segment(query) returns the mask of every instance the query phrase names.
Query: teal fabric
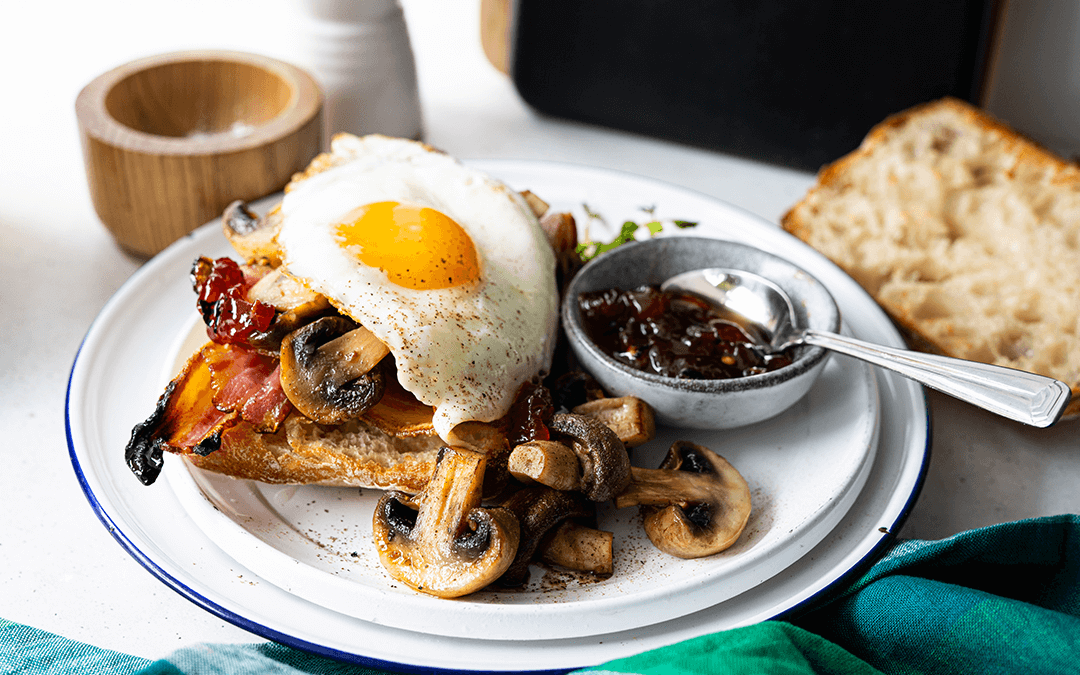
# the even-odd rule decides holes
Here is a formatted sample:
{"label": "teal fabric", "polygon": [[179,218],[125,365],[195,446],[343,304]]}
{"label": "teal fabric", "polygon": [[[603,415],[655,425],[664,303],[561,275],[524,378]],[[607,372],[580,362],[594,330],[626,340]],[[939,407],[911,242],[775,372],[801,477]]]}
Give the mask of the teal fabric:
{"label": "teal fabric", "polygon": [[937,542],[903,541],[832,602],[795,620],[800,626],[846,648],[884,673],[1080,673],[1080,516],[1070,515],[998,525],[965,533]]}
{"label": "teal fabric", "polygon": [[146,659],[101,649],[77,642],[20,624],[0,619],[0,673],[25,673],[37,675],[66,675],[73,673],[93,675],[102,674],[128,675],[144,669],[150,662]]}
{"label": "teal fabric", "polygon": [[837,645],[786,622],[770,621],[756,625],[705,636],[576,672],[584,674],[629,673],[644,675],[766,674],[775,675],[800,675],[823,674],[850,675],[876,675],[880,672]]}
{"label": "teal fabric", "polygon": [[178,650],[164,660],[155,661],[139,672],[139,675],[370,675],[382,675],[385,671],[364,668],[313,655],[274,643],[263,643],[254,645],[204,644]]}
{"label": "teal fabric", "polygon": [[[638,673],[642,675],[693,675],[759,673],[832,675],[1008,673],[1053,674],[1080,673],[1080,515],[1067,515],[1015,522],[967,532],[941,541],[900,541],[882,559],[819,605],[797,615],[705,636],[579,671],[583,673]],[[154,661],[100,649],[0,619],[0,673],[103,673],[157,675],[255,675],[369,675],[382,672],[341,663],[272,643],[235,645],[202,644],[176,651],[167,658]]]}

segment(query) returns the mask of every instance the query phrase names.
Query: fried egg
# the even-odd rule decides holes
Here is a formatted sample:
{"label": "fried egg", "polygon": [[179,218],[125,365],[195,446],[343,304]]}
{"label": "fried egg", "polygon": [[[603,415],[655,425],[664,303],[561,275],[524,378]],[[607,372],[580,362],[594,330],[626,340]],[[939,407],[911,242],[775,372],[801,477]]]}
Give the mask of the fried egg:
{"label": "fried egg", "polygon": [[381,339],[395,358],[399,383],[420,401],[434,408],[433,427],[444,440],[461,421],[494,421],[507,413],[521,385],[549,368],[557,331],[558,303],[554,254],[532,212],[517,191],[424,144],[394,137],[335,135],[330,154],[312,165],[316,168],[291,184],[281,204],[282,223],[277,237],[286,270]]}

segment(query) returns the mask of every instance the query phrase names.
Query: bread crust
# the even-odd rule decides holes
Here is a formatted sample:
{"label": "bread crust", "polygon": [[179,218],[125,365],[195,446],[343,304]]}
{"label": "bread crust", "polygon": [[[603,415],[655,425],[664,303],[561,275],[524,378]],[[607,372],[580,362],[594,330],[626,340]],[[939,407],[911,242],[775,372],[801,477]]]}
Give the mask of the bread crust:
{"label": "bread crust", "polygon": [[[1058,307],[1040,293],[1061,294],[1075,306],[1080,304],[1076,283],[1040,276],[1046,289],[1025,287],[1023,276],[1035,277],[1048,256],[1069,256],[1075,266],[1080,226],[1074,219],[1052,219],[1054,209],[1080,202],[1080,169],[981,110],[957,99],[943,98],[894,114],[875,126],[856,150],[821,168],[809,192],[781,217],[782,228],[818,249],[864,286],[898,325],[913,349],[1039,372],[1066,382],[1074,395],[1062,418],[1080,417],[1080,321],[1049,308]],[[955,204],[967,204],[971,210],[990,207],[978,198],[993,189],[1004,196],[998,213],[963,213]],[[1038,246],[1019,243],[1035,239],[1061,243],[1039,253],[1044,259],[1031,259]],[[990,217],[1001,226],[996,238],[979,230]],[[1008,281],[996,287],[989,281],[994,264]],[[988,297],[963,296],[964,283]],[[954,255],[962,246],[972,250],[967,259]],[[1036,214],[1025,221],[1007,210]],[[1003,307],[1019,306],[1008,311],[994,309],[995,301]],[[1014,296],[1024,294],[1029,310]]]}

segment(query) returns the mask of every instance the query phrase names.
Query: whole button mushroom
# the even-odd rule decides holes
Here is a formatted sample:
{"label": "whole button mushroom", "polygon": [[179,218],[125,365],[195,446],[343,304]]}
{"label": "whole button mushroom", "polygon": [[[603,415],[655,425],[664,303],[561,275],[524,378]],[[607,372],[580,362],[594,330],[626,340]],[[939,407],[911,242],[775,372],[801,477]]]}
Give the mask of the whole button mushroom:
{"label": "whole button mushroom", "polygon": [[[508,469],[513,476],[525,484],[538,483],[560,490],[583,490],[586,474],[583,464],[594,466],[602,453],[593,452],[591,458],[580,438],[577,451],[568,444],[573,440],[556,432],[553,438],[565,438],[567,443],[556,440],[534,439],[515,445],[508,458]],[[571,411],[575,414],[596,420],[612,430],[625,449],[646,442],[655,435],[655,424],[651,408],[642,400],[628,396],[619,398],[601,398],[576,407]],[[601,461],[611,462],[610,466],[601,468],[599,473],[607,477],[617,491],[621,479],[610,481],[611,475],[629,477],[629,461],[625,451],[614,450]],[[605,433],[606,438],[599,442],[612,449],[619,446]],[[564,419],[556,423],[563,428],[570,428]],[[604,490],[597,491],[594,485],[592,495],[604,494]],[[579,454],[585,454],[585,460],[579,459]],[[582,428],[588,423],[579,423]]]}
{"label": "whole button mushroom", "polygon": [[389,352],[387,347],[366,329],[341,316],[328,316],[314,321],[291,333],[282,341],[280,352],[281,382],[286,395],[296,408],[311,420],[324,424],[339,424],[360,415],[380,400],[385,390],[385,375],[376,366]]}
{"label": "whole button mushroom", "polygon": [[373,518],[374,539],[382,564],[391,576],[418,591],[440,597],[458,597],[480,590],[500,577],[511,566],[518,548],[520,526],[515,516],[505,508],[480,506],[486,458],[483,454],[463,448],[445,447],[440,451],[434,475],[419,495],[413,496],[397,491],[385,492],[376,506]]}
{"label": "whole button mushroom", "polygon": [[640,505],[647,535],[655,546],[668,554],[684,558],[698,558],[723,551],[735,543],[745,527],[751,513],[751,500],[748,484],[739,472],[723,458],[705,447],[686,441],[674,442],[658,470],[633,467],[630,486],[613,500],[617,509]]}
{"label": "whole button mushroom", "polygon": [[570,448],[577,455],[581,469],[581,492],[592,501],[607,501],[624,490],[631,481],[631,467],[626,449],[614,431],[601,422],[588,416],[570,413],[554,414],[547,427],[560,439],[566,439]]}

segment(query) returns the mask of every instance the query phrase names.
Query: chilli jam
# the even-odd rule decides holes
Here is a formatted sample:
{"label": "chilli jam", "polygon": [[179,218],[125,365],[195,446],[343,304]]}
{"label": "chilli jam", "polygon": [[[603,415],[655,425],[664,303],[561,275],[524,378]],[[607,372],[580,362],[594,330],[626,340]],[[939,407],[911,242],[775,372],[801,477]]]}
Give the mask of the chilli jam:
{"label": "chilli jam", "polygon": [[786,354],[766,355],[740,326],[724,318],[705,300],[690,294],[662,291],[655,287],[644,286],[632,291],[613,289],[580,294],[578,301],[585,332],[602,351],[619,361],[639,370],[668,377],[690,379],[730,379],[772,371],[790,364],[791,360]]}

